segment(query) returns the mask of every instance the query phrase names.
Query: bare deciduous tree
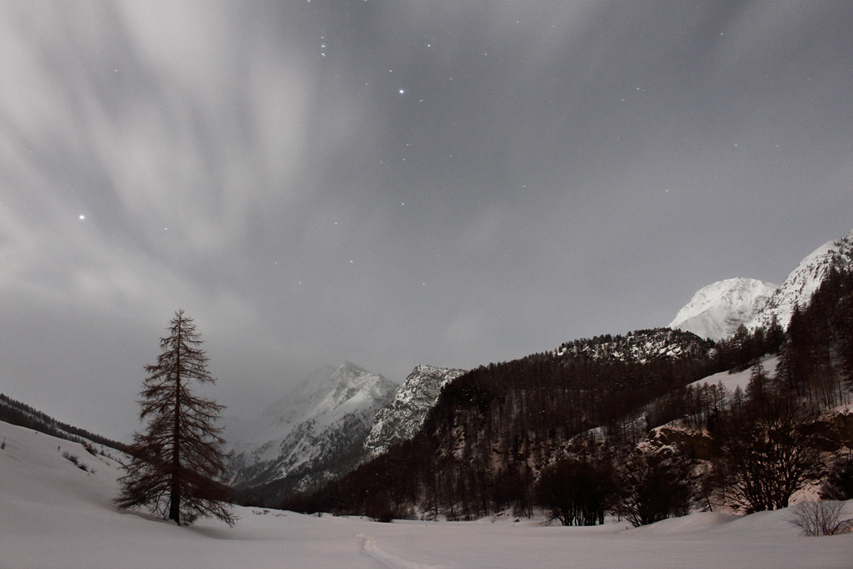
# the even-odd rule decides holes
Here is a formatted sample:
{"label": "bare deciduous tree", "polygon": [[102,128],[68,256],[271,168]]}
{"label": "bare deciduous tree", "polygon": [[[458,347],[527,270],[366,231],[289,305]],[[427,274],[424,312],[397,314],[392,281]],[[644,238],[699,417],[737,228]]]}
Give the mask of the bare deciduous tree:
{"label": "bare deciduous tree", "polygon": [[759,401],[751,399],[739,407],[733,407],[720,426],[717,434],[720,454],[714,466],[721,478],[726,496],[733,505],[747,512],[771,510],[787,507],[790,497],[818,474],[820,467],[820,452],[816,445],[815,436],[806,428],[817,419],[817,411],[813,406],[790,394],[771,392]]}

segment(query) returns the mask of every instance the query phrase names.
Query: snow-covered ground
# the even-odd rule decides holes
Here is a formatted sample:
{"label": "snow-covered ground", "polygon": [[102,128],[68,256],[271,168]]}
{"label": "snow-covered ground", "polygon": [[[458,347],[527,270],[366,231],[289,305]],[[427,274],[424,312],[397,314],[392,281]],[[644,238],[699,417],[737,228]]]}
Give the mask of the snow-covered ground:
{"label": "snow-covered ground", "polygon": [[[188,529],[139,513],[116,511],[111,501],[117,491],[118,464],[104,457],[90,455],[81,446],[0,422],[0,440],[5,439],[5,448],[0,451],[0,569],[195,568],[392,568],[397,569],[450,568],[596,568],[629,567],[635,569],[700,568],[846,568],[853,566],[853,535],[818,538],[800,537],[798,528],[789,523],[790,511],[769,512],[743,517],[706,513],[666,521],[639,529],[627,529],[623,522],[590,528],[541,527],[537,521],[489,520],[467,523],[397,522],[387,525],[356,519],[308,516],[247,508],[234,508],[241,519],[233,529],[213,520],[203,520]],[[62,456],[64,452],[77,457],[87,472]]]}

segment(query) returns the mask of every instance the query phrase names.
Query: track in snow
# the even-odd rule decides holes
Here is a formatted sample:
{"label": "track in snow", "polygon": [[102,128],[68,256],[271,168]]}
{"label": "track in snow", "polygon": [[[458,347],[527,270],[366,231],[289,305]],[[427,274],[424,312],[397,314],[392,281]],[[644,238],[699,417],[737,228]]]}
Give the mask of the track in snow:
{"label": "track in snow", "polygon": [[406,560],[391,554],[383,550],[376,545],[375,541],[370,538],[366,537],[361,532],[355,535],[362,540],[362,547],[365,553],[389,569],[448,569],[447,565],[436,565],[422,564]]}

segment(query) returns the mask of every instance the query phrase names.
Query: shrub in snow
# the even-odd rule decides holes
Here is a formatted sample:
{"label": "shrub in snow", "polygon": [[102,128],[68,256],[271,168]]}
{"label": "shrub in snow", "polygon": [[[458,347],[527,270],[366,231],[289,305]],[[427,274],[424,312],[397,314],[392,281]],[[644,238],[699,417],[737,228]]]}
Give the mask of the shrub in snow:
{"label": "shrub in snow", "polygon": [[824,536],[841,534],[853,531],[853,518],[841,519],[842,513],[845,503],[838,501],[813,501],[800,504],[795,507],[793,517],[790,522],[800,527],[804,536]]}
{"label": "shrub in snow", "polygon": [[66,451],[62,453],[62,456],[74,464],[80,469],[84,471],[89,472],[89,468],[84,463],[80,462],[78,457]]}

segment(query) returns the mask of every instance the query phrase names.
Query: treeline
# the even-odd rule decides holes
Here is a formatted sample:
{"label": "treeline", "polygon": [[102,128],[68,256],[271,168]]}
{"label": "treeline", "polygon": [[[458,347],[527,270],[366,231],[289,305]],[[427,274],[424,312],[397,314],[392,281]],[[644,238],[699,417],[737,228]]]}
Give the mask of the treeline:
{"label": "treeline", "polygon": [[87,440],[121,451],[126,451],[126,445],[76,427],[58,421],[44,413],[0,393],[0,421],[27,428],[77,443],[88,444]]}

